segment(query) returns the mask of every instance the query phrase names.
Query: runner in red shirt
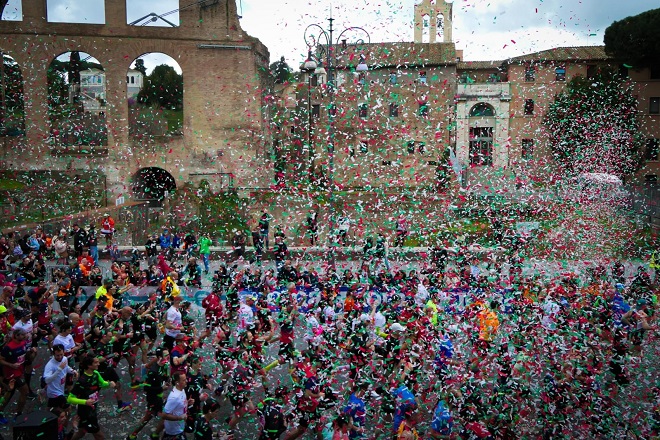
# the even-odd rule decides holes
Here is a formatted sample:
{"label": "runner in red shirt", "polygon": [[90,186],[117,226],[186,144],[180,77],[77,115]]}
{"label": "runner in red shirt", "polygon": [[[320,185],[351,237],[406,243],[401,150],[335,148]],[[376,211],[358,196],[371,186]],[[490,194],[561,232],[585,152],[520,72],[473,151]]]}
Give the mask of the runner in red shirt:
{"label": "runner in red shirt", "polygon": [[[25,379],[25,363],[28,352],[35,349],[28,349],[27,334],[22,328],[17,328],[12,333],[12,338],[2,349],[0,353],[0,364],[3,368],[3,388],[7,390],[0,411],[4,411],[4,409],[9,402],[14,392],[18,389],[19,397],[17,402],[16,413],[17,416],[21,414],[25,405],[29,390],[28,385]],[[0,415],[0,424],[6,424],[7,420],[1,412]]]}

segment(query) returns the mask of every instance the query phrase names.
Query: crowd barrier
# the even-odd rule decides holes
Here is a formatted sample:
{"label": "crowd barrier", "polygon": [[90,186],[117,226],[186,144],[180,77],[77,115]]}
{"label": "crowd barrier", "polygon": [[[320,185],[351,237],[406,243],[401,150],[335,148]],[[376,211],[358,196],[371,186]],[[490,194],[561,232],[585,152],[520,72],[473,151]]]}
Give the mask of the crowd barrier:
{"label": "crowd barrier", "polygon": [[[461,313],[472,303],[475,298],[483,297],[483,289],[454,288],[442,290],[440,296],[446,300],[440,305],[447,313]],[[321,291],[317,288],[298,287],[296,295],[296,302],[300,311],[304,313],[317,306],[321,299]],[[369,297],[368,303],[377,306],[389,302],[395,294],[401,296],[400,292],[395,289],[385,290],[373,287],[372,288],[360,287],[356,293]],[[128,298],[132,302],[142,302],[158,292],[158,288],[154,286],[133,287],[126,292],[124,298]],[[200,307],[204,298],[210,293],[208,289],[182,286],[181,291],[184,299]],[[493,292],[501,305],[501,311],[505,313],[512,313],[511,300],[513,289],[498,289]],[[270,311],[279,311],[279,297],[286,292],[286,288],[282,286],[269,293],[266,298]],[[260,298],[261,294],[255,290],[249,289],[244,289],[238,292],[241,301],[250,296]],[[349,290],[349,286],[340,286],[335,303],[339,305],[343,303]],[[95,294],[98,287],[94,286],[81,287],[86,298]],[[434,293],[434,289],[430,289],[430,293]],[[493,299],[493,294],[488,296]],[[221,299],[225,299],[223,294]]]}

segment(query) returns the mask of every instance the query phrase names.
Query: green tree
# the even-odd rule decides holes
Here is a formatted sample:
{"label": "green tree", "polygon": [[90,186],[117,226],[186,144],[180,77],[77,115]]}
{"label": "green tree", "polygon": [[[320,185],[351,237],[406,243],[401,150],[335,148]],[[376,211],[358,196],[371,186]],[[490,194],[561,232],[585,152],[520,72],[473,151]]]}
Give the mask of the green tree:
{"label": "green tree", "polygon": [[137,59],[135,65],[134,70],[141,72],[145,77],[146,75],[146,67],[144,63],[144,60],[140,58],[141,59]]}
{"label": "green tree", "polygon": [[146,77],[144,85],[138,96],[138,102],[149,105],[157,105],[163,108],[174,110],[182,110],[183,106],[183,77],[175,71],[173,67],[165,64],[163,64],[155,67],[151,74]]}
{"label": "green tree", "polygon": [[605,30],[604,39],[606,53],[624,63],[629,64],[636,68],[660,66],[660,9],[654,9],[613,23]]}
{"label": "green tree", "polygon": [[560,168],[568,174],[576,174],[584,172],[597,172],[613,174],[621,177],[634,172],[640,168],[641,162],[640,152],[644,142],[639,126],[637,115],[637,103],[631,84],[627,82],[619,75],[609,70],[604,70],[592,78],[576,77],[568,83],[565,91],[558,95],[548,109],[544,122],[548,135],[554,159]]}
{"label": "green tree", "polygon": [[270,66],[270,72],[273,77],[276,84],[283,84],[290,81],[292,71],[286,62],[284,56],[282,56],[279,61],[274,62]]}
{"label": "green tree", "polygon": [[22,74],[18,65],[10,56],[0,53],[2,57],[2,64],[0,64],[0,135],[8,135],[12,136],[24,133],[24,103]]}

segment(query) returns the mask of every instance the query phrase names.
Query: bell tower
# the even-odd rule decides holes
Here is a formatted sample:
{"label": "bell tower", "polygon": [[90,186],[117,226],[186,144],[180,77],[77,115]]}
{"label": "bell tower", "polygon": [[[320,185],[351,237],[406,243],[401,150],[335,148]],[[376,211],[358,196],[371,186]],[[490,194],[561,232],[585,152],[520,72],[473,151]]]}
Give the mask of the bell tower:
{"label": "bell tower", "polygon": [[452,42],[452,13],[453,3],[449,3],[444,0],[423,0],[414,6],[414,43],[431,43],[442,42],[447,43]]}

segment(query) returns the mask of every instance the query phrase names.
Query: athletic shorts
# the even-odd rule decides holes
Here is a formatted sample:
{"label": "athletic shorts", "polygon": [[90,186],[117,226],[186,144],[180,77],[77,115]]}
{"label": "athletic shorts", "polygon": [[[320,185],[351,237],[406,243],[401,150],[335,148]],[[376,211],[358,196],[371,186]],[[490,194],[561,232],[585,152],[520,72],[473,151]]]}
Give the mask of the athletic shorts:
{"label": "athletic shorts", "polygon": [[48,408],[59,408],[66,409],[70,407],[70,405],[67,401],[66,397],[62,395],[52,398],[48,398],[47,404]]}
{"label": "athletic shorts", "polygon": [[281,344],[277,355],[288,361],[292,361],[296,359],[295,352],[295,347],[293,343],[289,343],[285,344]]}
{"label": "athletic shorts", "polygon": [[154,415],[158,415],[163,410],[164,406],[164,401],[162,395],[163,394],[157,395],[152,394],[147,392],[146,397],[146,401],[147,411]]}

